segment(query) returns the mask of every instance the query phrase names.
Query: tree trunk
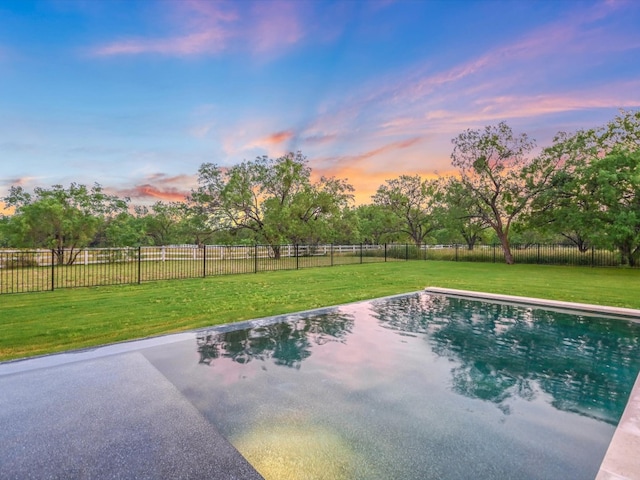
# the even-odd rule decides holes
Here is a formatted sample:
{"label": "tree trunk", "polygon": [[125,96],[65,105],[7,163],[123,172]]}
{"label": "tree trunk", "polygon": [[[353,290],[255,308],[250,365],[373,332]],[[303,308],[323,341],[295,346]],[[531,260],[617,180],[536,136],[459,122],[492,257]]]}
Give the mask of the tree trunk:
{"label": "tree trunk", "polygon": [[467,250],[469,251],[473,251],[477,240],[478,239],[476,235],[465,235],[463,232],[463,238],[464,238],[467,245]]}
{"label": "tree trunk", "polygon": [[508,235],[502,232],[497,232],[499,240],[500,240],[503,251],[506,264],[512,265],[514,261],[510,248],[510,241],[509,243]]}

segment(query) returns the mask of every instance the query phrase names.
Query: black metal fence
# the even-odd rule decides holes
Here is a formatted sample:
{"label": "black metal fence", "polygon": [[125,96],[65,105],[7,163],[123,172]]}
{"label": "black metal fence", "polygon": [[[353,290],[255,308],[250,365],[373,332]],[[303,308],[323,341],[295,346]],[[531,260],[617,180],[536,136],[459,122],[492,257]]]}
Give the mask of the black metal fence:
{"label": "black metal fence", "polygon": [[122,248],[91,248],[58,252],[53,250],[0,249],[0,294],[44,291],[65,288],[142,283],[150,281],[260,272],[399,260],[409,259],[409,246],[363,245],[277,245],[227,246],[213,245],[203,246],[183,245],[177,246]]}
{"label": "black metal fence", "polygon": [[[236,274],[391,261],[424,260],[491,262],[501,262],[505,260],[500,245],[477,245],[471,250],[462,245],[424,245],[420,247],[406,244],[361,245],[312,245],[194,246],[190,245],[150,247],[67,250],[60,252],[49,250],[0,249],[0,294],[43,291],[64,288],[129,284],[168,279],[192,278],[232,274]],[[620,266],[622,262],[619,252],[595,249],[582,252],[575,247],[563,245],[514,245],[512,251],[516,263],[597,266]]]}

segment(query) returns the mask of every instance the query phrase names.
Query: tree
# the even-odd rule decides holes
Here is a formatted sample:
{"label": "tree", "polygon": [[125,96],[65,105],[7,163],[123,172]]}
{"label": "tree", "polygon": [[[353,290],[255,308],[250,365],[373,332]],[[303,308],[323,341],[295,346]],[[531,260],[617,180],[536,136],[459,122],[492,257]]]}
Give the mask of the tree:
{"label": "tree", "polygon": [[443,185],[442,190],[442,204],[438,209],[436,215],[438,216],[441,226],[448,231],[451,237],[461,237],[467,245],[468,250],[473,250],[476,243],[482,239],[485,231],[490,226],[482,215],[477,214],[475,205],[472,199],[468,196],[464,185],[457,177],[450,177],[441,179]]}
{"label": "tree", "polygon": [[487,223],[494,231],[502,246],[506,264],[513,264],[509,235],[512,222],[529,209],[533,200],[547,188],[556,165],[551,157],[539,157],[531,160],[526,156],[536,145],[526,134],[515,136],[509,126],[503,122],[496,126],[488,126],[481,130],[467,130],[451,141],[455,145],[451,156],[453,166],[459,169],[461,183],[464,187],[472,208],[469,214]]}
{"label": "tree", "polygon": [[580,130],[573,134],[561,132],[556,135],[553,145],[544,150],[543,155],[554,159],[561,166],[554,175],[551,188],[535,202],[532,218],[547,229],[560,234],[584,251],[588,250],[592,245],[619,248],[624,262],[637,263],[637,250],[638,240],[634,232],[637,228],[638,208],[635,200],[640,179],[637,175],[637,153],[640,149],[640,111],[622,111],[613,120],[603,126],[586,130]]}
{"label": "tree", "polygon": [[8,196],[4,198],[5,205],[16,208],[10,222],[11,235],[17,246],[52,248],[59,264],[72,264],[81,248],[90,244],[101,223],[108,217],[126,211],[128,200],[105,194],[100,184],[96,184],[90,189],[83,185],[72,183],[67,189],[60,185],[55,185],[48,189],[36,187],[32,196],[21,187],[12,186]]}
{"label": "tree", "polygon": [[380,186],[372,198],[374,205],[384,208],[391,218],[395,219],[394,226],[395,231],[405,234],[419,247],[425,240],[430,233],[434,231],[437,226],[433,212],[438,200],[438,182],[434,180],[422,180],[419,175],[402,175],[395,179],[386,180],[385,184]]}
{"label": "tree", "polygon": [[178,207],[181,211],[181,217],[178,225],[178,229],[182,238],[184,238],[186,243],[194,244],[200,246],[207,244],[220,229],[220,225],[212,222],[204,209],[198,204],[191,201],[186,203],[177,203]]}
{"label": "tree", "polygon": [[398,241],[401,237],[396,226],[397,222],[397,218],[393,217],[387,208],[374,204],[368,204],[366,205],[361,205],[356,208],[356,216],[358,224],[358,229],[360,233],[360,240],[368,244],[378,245],[384,243]]}
{"label": "tree", "polygon": [[640,149],[633,152],[625,150],[615,150],[603,158],[593,162],[580,173],[586,185],[593,185],[594,200],[599,207],[594,216],[595,227],[601,232],[598,243],[617,247],[621,254],[623,263],[627,263],[631,266],[637,265],[640,258]]}
{"label": "tree", "polygon": [[210,163],[203,164],[199,170],[198,189],[192,192],[190,200],[199,205],[212,221],[232,231],[245,230],[252,232],[255,241],[269,244],[275,257],[280,258],[279,247],[282,243],[317,242],[330,233],[332,221],[339,219],[341,210],[347,207],[353,199],[353,187],[344,180],[323,177],[316,183],[310,182],[311,171],[304,156],[299,151],[276,159],[264,156],[224,169]]}
{"label": "tree", "polygon": [[8,234],[9,226],[9,221],[10,221],[9,217],[4,215],[0,214],[0,247],[10,247],[9,238],[9,232]]}
{"label": "tree", "polygon": [[127,211],[123,211],[115,215],[108,217],[95,236],[91,246],[100,247],[130,247],[144,245],[148,244],[145,233],[144,226],[144,219]]}

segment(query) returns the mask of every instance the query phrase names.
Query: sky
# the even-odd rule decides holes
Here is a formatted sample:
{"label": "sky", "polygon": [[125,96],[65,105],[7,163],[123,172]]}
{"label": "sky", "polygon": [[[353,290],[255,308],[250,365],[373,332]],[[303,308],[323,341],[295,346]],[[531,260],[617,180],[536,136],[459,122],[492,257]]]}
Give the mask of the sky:
{"label": "sky", "polygon": [[0,0],[0,199],[14,186],[48,188],[56,184],[100,184],[109,193],[131,198],[132,205],[181,200],[196,186],[199,165],[210,162],[225,167],[264,155],[274,158],[298,150],[307,157],[315,180],[322,175],[346,179],[355,187],[357,203],[366,203],[384,181],[404,174],[428,176],[451,174],[452,139],[464,131],[506,121],[516,133],[528,133],[540,148],[551,143],[555,133],[604,125],[622,109],[640,109],[640,0],[463,1],[405,0],[336,1],[96,0]]}

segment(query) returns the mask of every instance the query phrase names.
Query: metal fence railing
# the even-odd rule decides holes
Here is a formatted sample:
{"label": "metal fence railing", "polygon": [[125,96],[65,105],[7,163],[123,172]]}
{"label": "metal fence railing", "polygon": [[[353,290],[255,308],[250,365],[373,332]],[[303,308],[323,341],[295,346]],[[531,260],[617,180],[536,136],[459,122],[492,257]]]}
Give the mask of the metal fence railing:
{"label": "metal fence railing", "polygon": [[150,281],[260,272],[399,260],[406,260],[409,247],[385,245],[274,245],[231,246],[211,245],[203,246],[184,245],[170,246],[122,248],[91,248],[61,251],[41,249],[0,249],[0,294],[44,291],[64,288],[142,283]]}
{"label": "metal fence railing", "polygon": [[[565,244],[533,244],[519,245],[511,245],[511,252],[515,263],[602,267],[615,266],[623,266],[623,261],[620,253],[616,250],[590,248],[584,251],[579,250],[575,245]],[[428,252],[427,257],[431,260],[463,261],[472,262],[504,262],[503,248],[498,244],[479,244],[470,249],[465,245],[449,245],[425,246]]]}
{"label": "metal fence railing", "polygon": [[[52,250],[0,249],[0,294],[42,291],[76,287],[130,284],[169,279],[192,278],[220,275],[249,273],[377,262],[420,260],[502,262],[504,257],[500,245],[476,245],[472,250],[462,245],[424,245],[420,247],[406,244],[361,245],[278,245],[226,246],[218,245],[196,246],[191,245],[125,248],[92,248],[58,251]],[[516,263],[524,263],[599,266],[619,266],[623,261],[617,251],[593,249],[581,253],[576,247],[561,245],[514,245],[512,251]]]}

